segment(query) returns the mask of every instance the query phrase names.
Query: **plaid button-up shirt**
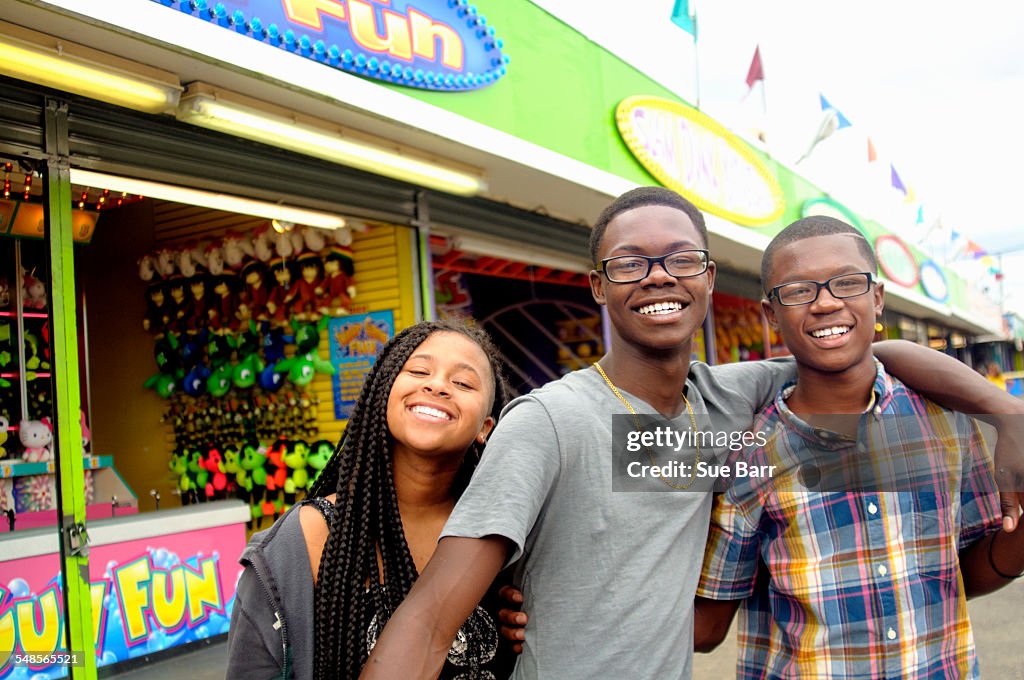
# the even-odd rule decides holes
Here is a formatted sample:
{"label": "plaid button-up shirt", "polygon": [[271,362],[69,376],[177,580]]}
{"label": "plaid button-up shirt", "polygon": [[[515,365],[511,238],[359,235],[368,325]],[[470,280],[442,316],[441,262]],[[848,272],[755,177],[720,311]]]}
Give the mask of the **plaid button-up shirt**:
{"label": "plaid button-up shirt", "polygon": [[[739,621],[737,678],[977,678],[978,667],[957,553],[1000,526],[1001,515],[990,459],[978,426],[966,417],[943,410],[886,374],[879,363],[871,408],[858,418],[856,438],[813,427],[795,416],[784,403],[793,386],[784,389],[759,417],[754,430],[767,433],[767,445],[741,453],[742,459],[756,465],[776,465],[777,472],[771,480],[736,478],[728,490],[716,496],[698,596],[721,600],[742,600]],[[884,450],[874,466],[911,461],[898,475],[879,474],[868,483],[854,487],[808,482],[806,465],[860,452],[860,458]]]}

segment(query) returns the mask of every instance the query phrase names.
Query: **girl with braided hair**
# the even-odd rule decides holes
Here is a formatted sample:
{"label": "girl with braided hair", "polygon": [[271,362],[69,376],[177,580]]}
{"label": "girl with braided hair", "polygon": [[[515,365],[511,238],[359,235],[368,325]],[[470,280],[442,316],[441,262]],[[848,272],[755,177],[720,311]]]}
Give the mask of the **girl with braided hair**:
{"label": "girl with braided hair", "polygon": [[[484,332],[451,322],[422,322],[399,333],[383,348],[366,380],[341,443],[309,493],[310,498],[284,515],[270,530],[254,535],[241,559],[245,569],[238,583],[229,636],[228,677],[255,680],[270,677],[333,680],[357,677],[380,633],[433,553],[440,532],[474,470],[486,439],[508,399],[508,389],[498,365],[498,352]],[[442,678],[505,678],[514,659],[498,638],[496,585],[462,627],[448,653]]]}

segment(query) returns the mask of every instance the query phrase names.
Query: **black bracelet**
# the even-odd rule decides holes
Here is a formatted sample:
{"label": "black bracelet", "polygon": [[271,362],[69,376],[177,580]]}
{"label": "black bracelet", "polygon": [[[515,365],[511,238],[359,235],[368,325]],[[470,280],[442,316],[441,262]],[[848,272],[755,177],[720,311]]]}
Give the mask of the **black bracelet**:
{"label": "black bracelet", "polygon": [[1024,571],[1014,575],[1007,574],[1000,570],[996,565],[993,556],[993,549],[996,537],[998,533],[992,535],[990,542],[988,553],[988,558],[991,569],[999,576],[1008,580],[1014,580],[1024,576]]}

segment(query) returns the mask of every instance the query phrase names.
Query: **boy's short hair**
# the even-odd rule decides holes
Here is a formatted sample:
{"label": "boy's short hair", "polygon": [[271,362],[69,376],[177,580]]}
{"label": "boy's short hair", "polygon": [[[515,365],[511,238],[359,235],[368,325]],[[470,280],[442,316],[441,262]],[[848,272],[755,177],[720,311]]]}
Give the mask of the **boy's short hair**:
{"label": "boy's short hair", "polygon": [[870,272],[873,276],[877,271],[877,260],[872,246],[858,229],[836,218],[825,216],[809,216],[794,222],[777,234],[765,249],[761,263],[761,280],[764,291],[768,294],[768,284],[772,271],[774,254],[780,248],[805,239],[814,237],[847,234],[854,236],[859,250],[870,265]]}
{"label": "boy's short hair", "polygon": [[651,186],[636,188],[621,195],[605,208],[599,216],[593,228],[590,239],[591,260],[596,264],[598,260],[598,254],[608,223],[621,213],[637,208],[648,206],[664,206],[678,209],[689,217],[699,234],[704,248],[708,246],[708,237],[704,217],[700,210],[689,201],[674,191],[664,187]]}

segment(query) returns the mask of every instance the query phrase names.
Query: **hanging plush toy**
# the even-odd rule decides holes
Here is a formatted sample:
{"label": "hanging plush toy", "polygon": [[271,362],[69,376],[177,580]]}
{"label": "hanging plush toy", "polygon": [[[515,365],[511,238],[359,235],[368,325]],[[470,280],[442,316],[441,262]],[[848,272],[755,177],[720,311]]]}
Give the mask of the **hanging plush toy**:
{"label": "hanging plush toy", "polygon": [[41,420],[22,420],[19,425],[19,439],[24,448],[22,459],[27,462],[45,462],[53,460],[52,447],[53,434],[48,417]]}
{"label": "hanging plush toy", "polygon": [[245,286],[239,301],[239,308],[236,314],[238,320],[244,322],[251,320],[262,321],[267,319],[267,312],[268,288],[266,280],[266,268],[262,262],[254,260],[246,264],[242,270],[242,276]]}
{"label": "hanging plush toy", "polygon": [[285,511],[295,503],[298,492],[304,492],[307,487],[309,480],[308,464],[309,446],[302,440],[293,440],[288,442],[283,459],[288,471],[288,475],[284,485],[284,495]]}
{"label": "hanging plush toy", "polygon": [[323,250],[326,244],[326,235],[324,230],[316,227],[303,226],[298,230],[303,242],[303,249],[308,252],[317,253]]}
{"label": "hanging plush toy", "polygon": [[293,280],[292,264],[280,257],[274,257],[269,264],[270,270],[276,282],[268,297],[267,306],[268,315],[274,325],[281,326],[287,325],[291,305],[298,292],[298,283]]}
{"label": "hanging plush toy", "polygon": [[[243,237],[236,232],[227,232],[224,236],[221,246],[221,251],[224,263],[229,270],[234,272],[238,272],[241,266],[247,250],[243,244]],[[252,247],[250,242],[248,255],[252,255]]]}
{"label": "hanging plush toy", "polygon": [[319,298],[319,312],[325,316],[343,316],[349,313],[356,293],[354,278],[354,265],[352,248],[334,245],[327,249],[323,257],[325,273],[325,282],[323,286],[323,293]]}
{"label": "hanging plush toy", "polygon": [[187,321],[192,315],[192,308],[191,297],[186,297],[186,279],[179,277],[174,277],[167,284],[167,292],[169,299],[168,305],[172,315],[167,327],[171,331],[180,333],[187,331]]}
{"label": "hanging plush toy", "polygon": [[156,261],[156,273],[165,279],[171,278],[175,271],[175,266],[174,262],[175,256],[174,252],[167,248],[162,248],[157,250],[155,255]]}
{"label": "hanging plush toy", "polygon": [[318,440],[313,443],[307,456],[307,461],[308,467],[312,470],[311,477],[308,483],[313,485],[321,472],[327,465],[331,458],[334,452],[334,446],[329,440]]}
{"label": "hanging plush toy", "polygon": [[82,451],[86,454],[91,452],[91,431],[87,424],[84,410],[80,410],[80,426],[82,438]]}
{"label": "hanging plush toy", "polygon": [[181,494],[182,503],[186,505],[190,503],[192,499],[190,494],[186,493],[190,490],[190,482],[187,477],[188,470],[187,461],[187,454],[184,449],[178,448],[172,453],[168,468],[177,479],[177,486]]}
{"label": "hanging plush toy", "polygon": [[231,387],[232,367],[230,361],[236,342],[233,336],[212,333],[207,344],[207,356],[209,365],[211,369],[211,374],[207,380],[207,392],[213,397],[218,398],[224,396]]}
{"label": "hanging plush toy", "polygon": [[9,422],[6,417],[0,416],[0,459],[7,457],[7,451],[4,445],[8,441]]}
{"label": "hanging plush toy", "polygon": [[296,330],[296,353],[292,357],[284,359],[275,365],[275,371],[286,373],[289,381],[298,386],[310,384],[316,372],[331,375],[335,374],[335,368],[330,362],[320,358],[317,351],[320,341],[320,332],[327,326],[327,319],[323,318],[316,324],[304,324],[293,321],[293,326]]}
{"label": "hanging plush toy", "polygon": [[149,254],[145,255],[137,261],[138,267],[138,273],[141,280],[145,282],[150,282],[156,276],[156,258],[152,255]]}
{"label": "hanging plush toy", "polygon": [[143,329],[155,335],[159,335],[166,331],[174,314],[171,304],[167,297],[165,284],[161,282],[153,282],[146,290],[146,302],[147,308],[143,320]]}
{"label": "hanging plush toy", "polygon": [[196,397],[206,393],[206,382],[210,375],[210,370],[203,362],[203,350],[206,342],[207,334],[205,329],[199,333],[186,335],[180,339],[181,347],[180,353],[183,377],[181,381],[182,391],[189,396]]}
{"label": "hanging plush toy", "polygon": [[265,367],[264,363],[259,353],[262,342],[255,323],[250,321],[249,328],[240,334],[237,341],[237,352],[238,360],[233,369],[232,376],[232,382],[238,389],[247,389],[253,387]]}
{"label": "hanging plush toy", "polygon": [[221,248],[215,244],[209,244],[204,247],[203,252],[204,261],[208,272],[212,276],[220,276],[224,273],[225,263]]}
{"label": "hanging plush toy", "polygon": [[266,263],[273,257],[273,253],[272,240],[274,233],[271,228],[271,224],[268,222],[256,228],[253,232],[253,238],[252,242],[253,250],[252,256],[258,261]]}
{"label": "hanging plush toy", "polygon": [[318,299],[324,294],[324,270],[323,263],[317,253],[304,253],[298,259],[296,265],[300,275],[296,285],[296,294],[291,301],[290,312],[292,317],[301,321],[315,321],[319,319],[320,315],[317,309]]}
{"label": "hanging plush toy", "polygon": [[223,459],[222,467],[227,479],[227,485],[226,490],[229,494],[235,492],[237,488],[237,476],[242,470],[240,463],[240,450],[238,446],[232,443],[226,443],[221,447]]}
{"label": "hanging plush toy", "polygon": [[24,285],[23,294],[23,305],[26,310],[43,310],[47,308],[47,298],[45,285],[40,279],[29,273],[25,273],[23,280]]}
{"label": "hanging plush toy", "polygon": [[212,303],[208,309],[209,322],[211,329],[229,331],[238,328],[238,321],[236,314],[238,307],[236,289],[237,277],[229,274],[224,274],[213,277]]}
{"label": "hanging plush toy", "polygon": [[208,449],[201,455],[200,466],[210,474],[203,490],[207,499],[221,499],[226,497],[227,480],[220,451],[217,448],[213,447]]}

